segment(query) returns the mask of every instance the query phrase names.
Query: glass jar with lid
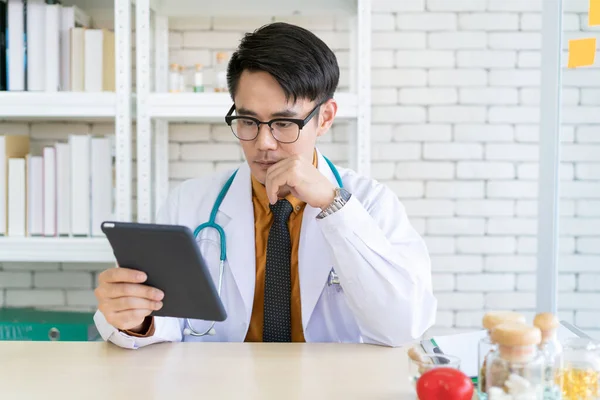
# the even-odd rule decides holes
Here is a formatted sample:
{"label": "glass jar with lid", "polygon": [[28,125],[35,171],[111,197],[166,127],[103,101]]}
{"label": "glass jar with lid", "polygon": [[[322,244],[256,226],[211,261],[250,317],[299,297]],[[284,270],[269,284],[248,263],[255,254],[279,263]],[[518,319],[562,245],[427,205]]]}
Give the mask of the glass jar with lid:
{"label": "glass jar with lid", "polygon": [[477,387],[478,395],[481,400],[485,400],[486,396],[485,385],[486,357],[495,351],[497,346],[491,341],[491,333],[495,327],[502,323],[507,322],[524,323],[526,322],[525,317],[521,314],[516,312],[500,310],[501,311],[491,311],[484,314],[482,324],[487,333],[485,337],[481,339],[478,345],[478,378]]}
{"label": "glass jar with lid", "polygon": [[582,338],[573,338],[565,341],[563,345],[563,369],[559,373],[557,379],[562,389],[562,400],[595,400],[600,398],[600,344],[590,339]]}
{"label": "glass jar with lid", "polygon": [[169,92],[174,93],[180,92],[180,65],[176,63],[172,63],[170,64],[169,73]]}
{"label": "glass jar with lid", "polygon": [[557,400],[561,399],[561,392],[560,383],[557,378],[559,371],[562,371],[562,346],[557,337],[557,330],[560,324],[558,319],[553,313],[540,313],[535,316],[533,323],[541,332],[541,342],[539,348],[545,362],[544,371],[544,378],[545,382],[544,395],[544,400]]}
{"label": "glass jar with lid", "polygon": [[489,355],[486,359],[486,391],[488,400],[507,400],[511,399],[528,400],[542,400],[544,391],[544,360],[539,351],[538,347],[541,342],[541,332],[539,328],[516,322],[506,322],[496,326],[492,331],[491,340],[497,344],[497,350]]}

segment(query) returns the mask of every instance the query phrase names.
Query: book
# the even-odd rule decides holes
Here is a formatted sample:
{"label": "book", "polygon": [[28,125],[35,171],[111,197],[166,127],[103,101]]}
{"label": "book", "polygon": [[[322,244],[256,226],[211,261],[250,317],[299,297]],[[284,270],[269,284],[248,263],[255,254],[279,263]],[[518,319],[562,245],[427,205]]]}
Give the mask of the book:
{"label": "book", "polygon": [[91,164],[91,211],[92,223],[91,230],[92,236],[104,236],[101,227],[102,222],[111,219],[112,209],[112,160],[111,143],[110,138],[106,137],[100,138],[91,138],[92,155]]}
{"label": "book", "polygon": [[43,153],[43,161],[44,165],[43,172],[43,189],[44,217],[44,228],[43,232],[44,236],[56,236],[57,232],[56,210],[57,206],[57,201],[56,197],[57,193],[56,184],[56,155],[54,147],[45,147]]}
{"label": "book", "polygon": [[44,183],[43,176],[43,157],[39,156],[32,156],[30,153],[27,157],[27,212],[28,234],[30,236],[41,236],[43,232],[44,215],[43,188]]}
{"label": "book", "polygon": [[7,5],[4,1],[0,1],[0,91],[7,91],[7,46],[6,40],[7,24]]}
{"label": "book", "polygon": [[28,136],[22,135],[2,135],[0,138],[0,235],[6,235],[8,231],[8,159],[12,157],[15,158],[25,158],[30,150],[30,140]]}
{"label": "book", "polygon": [[70,216],[71,212],[70,207],[71,194],[70,177],[70,147],[68,143],[55,143],[56,155],[56,174],[57,196],[57,208],[56,212],[57,224],[57,234],[60,236],[68,236],[70,233]]}
{"label": "book", "polygon": [[85,29],[76,27],[70,30],[70,91],[82,92],[85,88],[84,78],[85,72],[85,36],[84,38]]}
{"label": "book", "polygon": [[45,72],[45,90],[48,92],[55,92],[59,90],[60,86],[60,49],[61,7],[59,4],[45,4],[45,12],[46,16],[45,21],[45,64],[44,68]]}
{"label": "book", "polygon": [[91,236],[90,228],[91,224],[90,213],[90,170],[91,148],[91,135],[69,135],[71,185],[70,189],[71,197],[70,201],[71,211],[71,227],[70,231],[73,236]]}
{"label": "book", "polygon": [[25,158],[8,158],[8,236],[15,237],[24,237],[27,235],[26,204],[26,169]]}
{"label": "book", "polygon": [[23,0],[8,0],[7,7],[8,28],[7,41],[7,86],[9,91],[23,91],[26,89],[25,82],[26,75],[25,52],[25,29],[24,14],[25,10]]}
{"label": "book", "polygon": [[115,92],[115,54],[114,33],[105,29],[86,29],[84,33],[84,90],[87,92],[100,92],[104,91]]}
{"label": "book", "polygon": [[46,75],[45,69],[46,57],[46,5],[43,0],[28,0],[26,5],[27,11],[27,91],[44,91],[46,87],[45,81]]}

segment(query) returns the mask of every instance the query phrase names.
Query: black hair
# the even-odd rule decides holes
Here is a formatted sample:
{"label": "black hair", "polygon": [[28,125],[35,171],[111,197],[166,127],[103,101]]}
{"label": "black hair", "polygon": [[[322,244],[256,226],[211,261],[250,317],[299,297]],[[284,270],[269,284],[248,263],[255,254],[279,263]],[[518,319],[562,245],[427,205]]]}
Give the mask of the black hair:
{"label": "black hair", "polygon": [[237,49],[233,54],[228,65],[227,78],[228,88],[233,100],[240,77],[244,70],[267,72],[275,78],[283,90],[288,101],[292,98],[294,103],[299,99],[315,100],[319,103],[332,97],[339,83],[339,68],[335,54],[321,39],[311,32],[303,28],[286,23],[278,22],[263,26],[251,33],[246,33],[242,39]]}

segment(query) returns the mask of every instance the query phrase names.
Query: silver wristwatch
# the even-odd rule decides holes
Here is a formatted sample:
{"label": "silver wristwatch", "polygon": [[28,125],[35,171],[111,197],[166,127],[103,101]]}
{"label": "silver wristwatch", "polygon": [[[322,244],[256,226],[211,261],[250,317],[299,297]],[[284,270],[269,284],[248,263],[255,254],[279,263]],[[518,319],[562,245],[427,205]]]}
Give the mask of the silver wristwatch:
{"label": "silver wristwatch", "polygon": [[325,217],[334,213],[343,207],[350,199],[351,195],[348,191],[343,188],[335,188],[335,196],[333,202],[326,208],[320,212],[316,217],[320,219],[325,218]]}

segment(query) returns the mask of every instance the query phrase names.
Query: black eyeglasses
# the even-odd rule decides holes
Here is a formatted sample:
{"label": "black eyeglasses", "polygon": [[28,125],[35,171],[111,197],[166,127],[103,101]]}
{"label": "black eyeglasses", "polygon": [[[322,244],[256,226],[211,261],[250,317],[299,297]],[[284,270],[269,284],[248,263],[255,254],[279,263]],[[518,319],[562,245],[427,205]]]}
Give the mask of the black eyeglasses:
{"label": "black eyeglasses", "polygon": [[226,123],[229,125],[234,135],[240,140],[249,141],[253,140],[258,136],[260,125],[265,124],[269,126],[271,134],[278,142],[287,144],[292,143],[298,140],[302,128],[317,114],[320,107],[326,100],[317,105],[309,114],[305,119],[280,118],[276,118],[266,122],[261,121],[257,118],[246,116],[231,116],[235,110],[235,103],[230,109],[225,118]]}

